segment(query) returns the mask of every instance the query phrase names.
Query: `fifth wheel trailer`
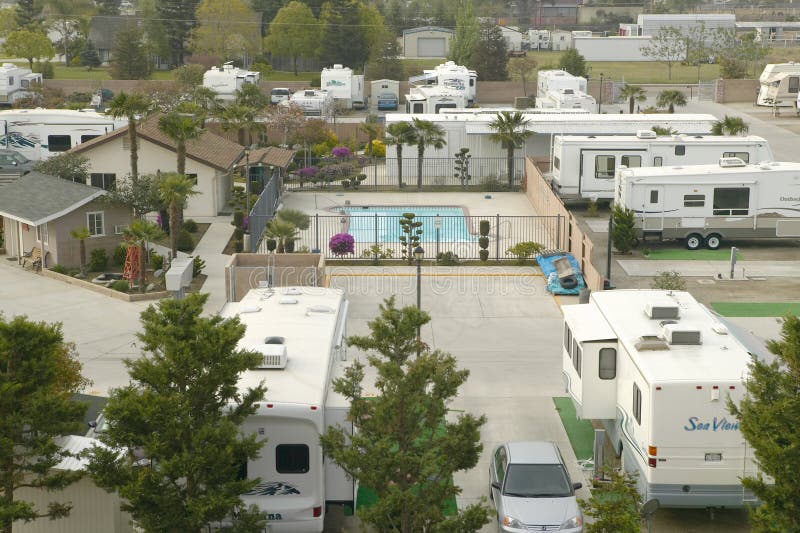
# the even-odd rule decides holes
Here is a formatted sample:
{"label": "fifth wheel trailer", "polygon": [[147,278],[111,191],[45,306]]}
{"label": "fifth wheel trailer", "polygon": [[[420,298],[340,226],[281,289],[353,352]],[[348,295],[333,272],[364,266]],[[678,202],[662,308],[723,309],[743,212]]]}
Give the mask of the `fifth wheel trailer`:
{"label": "fifth wheel trailer", "polygon": [[795,106],[800,90],[800,63],[790,62],[779,64],[767,64],[759,78],[760,86],[757,98],[757,105],[773,107],[788,107]]}
{"label": "fifth wheel trailer", "polygon": [[599,200],[614,199],[614,173],[620,168],[706,164],[716,163],[722,157],[736,157],[748,163],[757,163],[774,160],[767,140],[756,136],[726,136],[682,135],[658,136],[651,130],[638,131],[635,136],[626,135],[554,136],[551,171],[546,177],[551,180],[554,190],[565,200]]}
{"label": "fifth wheel trailer", "polygon": [[661,239],[684,239],[688,249],[699,249],[703,244],[710,249],[718,249],[723,239],[800,238],[800,162],[776,162],[748,165],[738,158],[722,158],[717,165],[698,165],[682,167],[647,167],[622,169],[617,172],[614,203],[635,212],[637,233],[641,237],[654,236]]}
{"label": "fifth wheel trailer", "polygon": [[652,290],[616,290],[591,293],[588,304],[562,306],[564,321],[562,371],[567,391],[580,418],[597,420],[606,428],[612,445],[621,458],[624,471],[636,474],[636,483],[643,500],[657,499],[662,507],[740,507],[757,503],[755,496],[741,485],[741,478],[758,474],[753,451],[739,430],[739,421],[728,412],[726,402],[730,399],[738,404],[745,395],[744,385],[751,356],[746,347],[713,315],[687,292]]}

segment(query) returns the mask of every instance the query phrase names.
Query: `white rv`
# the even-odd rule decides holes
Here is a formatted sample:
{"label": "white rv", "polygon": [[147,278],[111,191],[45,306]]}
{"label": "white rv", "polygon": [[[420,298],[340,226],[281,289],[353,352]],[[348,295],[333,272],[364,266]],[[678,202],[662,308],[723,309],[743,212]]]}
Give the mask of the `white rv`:
{"label": "white rv", "polygon": [[409,82],[413,85],[432,85],[453,90],[464,94],[468,106],[475,104],[477,91],[477,73],[473,70],[469,70],[466,66],[457,65],[452,61],[448,61],[430,70],[424,70],[422,75],[409,78]]}
{"label": "white rv", "polygon": [[596,100],[591,96],[583,92],[572,89],[555,89],[547,91],[543,96],[536,98],[536,107],[542,109],[580,109],[589,112],[595,112],[598,108]]}
{"label": "white rv", "polygon": [[800,162],[776,162],[748,165],[738,158],[722,158],[717,165],[698,165],[682,167],[649,167],[620,169],[617,173],[614,203],[634,211],[639,237],[655,236],[662,239],[684,239],[688,249],[696,249],[704,245],[710,249],[718,249],[723,239],[788,238],[800,238]]}
{"label": "white rv", "polygon": [[545,50],[550,49],[551,44],[550,41],[550,30],[536,30],[528,29],[529,47],[530,50]]}
{"label": "white rv", "polygon": [[563,70],[540,70],[537,76],[537,95],[545,95],[548,91],[566,89],[571,89],[575,92],[586,93],[588,84],[586,78],[575,76]]}
{"label": "white rv", "polygon": [[127,125],[127,120],[114,118],[94,111],[82,111],[38,108],[0,111],[0,148],[15,150],[33,161],[43,160],[68,150],[77,145]]}
{"label": "white rv", "polygon": [[229,62],[220,67],[213,67],[204,73],[203,78],[203,86],[214,90],[217,94],[217,98],[224,102],[230,102],[234,100],[237,92],[247,83],[259,84],[260,72],[247,70],[235,67]]}
{"label": "white rv", "polygon": [[423,86],[421,87],[411,87],[409,94],[405,95],[406,101],[406,112],[410,114],[437,114],[444,110],[465,108],[467,104],[466,95],[461,91],[449,88],[437,86]]}
{"label": "white rv", "polygon": [[32,84],[42,84],[42,77],[41,73],[34,73],[30,69],[19,67],[12,63],[3,63],[0,67],[0,105],[10,105],[32,94],[29,90]]}
{"label": "white rv", "polygon": [[293,93],[290,98],[279,103],[279,105],[296,105],[303,109],[305,116],[331,117],[334,111],[334,101],[333,96],[326,90],[306,89]]}
{"label": "white rv", "polygon": [[738,403],[745,395],[743,380],[747,377],[750,352],[711,313],[687,292],[652,290],[617,290],[592,293],[588,304],[563,306],[564,328],[562,367],[566,388],[580,418],[602,421],[626,471],[637,474],[637,486],[644,500],[657,499],[662,507],[740,507],[756,501],[753,494],[741,486],[741,477],[757,474],[753,451],[739,431],[739,421],[729,413],[726,404],[728,398]]}
{"label": "white rv", "polygon": [[760,86],[756,104],[763,106],[791,107],[796,105],[800,87],[800,63],[790,62],[779,64],[767,64],[759,78]]}
{"label": "white rv", "polygon": [[331,68],[323,68],[321,75],[321,88],[332,94],[334,101],[340,105],[345,109],[362,109],[365,107],[364,84],[364,76],[354,74],[353,70],[340,64],[336,64]]}
{"label": "white rv", "polygon": [[767,140],[756,136],[691,136],[687,135],[657,136],[652,130],[641,130],[634,135],[570,136],[558,136],[554,137],[551,170],[547,177],[551,180],[555,190],[562,198],[593,200],[614,198],[614,178],[616,170],[622,167],[631,168],[636,167],[708,164],[715,163],[721,158],[737,157],[748,163],[758,163],[772,160],[773,156]]}
{"label": "white rv", "polygon": [[264,355],[263,367],[243,374],[238,382],[241,390],[252,388],[263,382],[267,388],[266,396],[257,409],[242,425],[242,431],[266,440],[257,459],[247,462],[246,471],[249,478],[260,478],[261,483],[242,497],[247,505],[256,505],[268,515],[270,532],[322,532],[327,503],[354,504],[354,484],[336,464],[324,457],[319,437],[330,426],[352,427],[347,419],[349,402],[331,390],[332,379],[341,376],[347,362],[345,341],[348,304],[341,290],[315,287],[287,287],[275,289],[252,289],[241,301],[226,304],[221,313],[224,317],[238,317],[247,328],[238,348],[258,351]]}

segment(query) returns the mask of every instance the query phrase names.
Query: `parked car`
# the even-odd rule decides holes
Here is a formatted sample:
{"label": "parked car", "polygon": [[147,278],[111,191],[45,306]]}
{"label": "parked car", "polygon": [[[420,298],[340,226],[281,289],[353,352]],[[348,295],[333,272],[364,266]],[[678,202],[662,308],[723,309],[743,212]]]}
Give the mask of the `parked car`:
{"label": "parked car", "polygon": [[275,105],[281,102],[290,98],[291,94],[290,90],[287,88],[273,88],[271,91],[270,100],[271,104]]}
{"label": "parked car", "polygon": [[523,442],[506,442],[497,447],[492,455],[490,467],[491,492],[490,496],[495,505],[500,532],[517,533],[531,531],[557,531],[569,533],[579,533],[583,531],[583,516],[576,499],[575,490],[581,488],[581,483],[572,483],[558,447],[552,442],[527,441]]}
{"label": "parked car", "polygon": [[377,103],[377,110],[397,110],[398,106],[398,101],[397,96],[393,93],[382,93],[378,96]]}
{"label": "parked car", "polygon": [[18,174],[23,175],[28,173],[33,170],[35,163],[16,151],[7,149],[0,149],[0,174]]}

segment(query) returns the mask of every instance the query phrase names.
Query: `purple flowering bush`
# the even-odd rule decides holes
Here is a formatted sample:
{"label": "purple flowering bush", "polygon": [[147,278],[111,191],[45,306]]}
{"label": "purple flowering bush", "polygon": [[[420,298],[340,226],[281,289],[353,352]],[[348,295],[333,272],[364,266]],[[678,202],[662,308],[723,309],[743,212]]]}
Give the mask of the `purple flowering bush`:
{"label": "purple flowering bush", "polygon": [[303,178],[310,178],[314,176],[319,172],[319,168],[315,166],[308,167],[304,167],[297,171],[297,174]]}
{"label": "purple flowering bush", "polygon": [[352,156],[350,149],[344,146],[336,146],[331,151],[332,155],[337,158],[343,158]]}
{"label": "purple flowering bush", "polygon": [[353,236],[347,233],[339,233],[332,236],[329,242],[329,248],[334,255],[341,257],[345,255],[354,253],[354,240]]}

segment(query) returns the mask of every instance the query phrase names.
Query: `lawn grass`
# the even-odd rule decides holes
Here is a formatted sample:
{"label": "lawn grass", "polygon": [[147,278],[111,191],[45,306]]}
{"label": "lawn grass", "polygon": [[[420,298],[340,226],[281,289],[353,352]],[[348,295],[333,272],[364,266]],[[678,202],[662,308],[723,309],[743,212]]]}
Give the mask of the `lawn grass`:
{"label": "lawn grass", "polygon": [[800,302],[757,302],[753,303],[747,302],[712,302],[711,307],[718,313],[723,316],[732,317],[781,317],[787,314],[800,315]]}
{"label": "lawn grass", "polygon": [[588,420],[578,420],[574,406],[570,398],[566,397],[553,397],[553,401],[568,437],[576,457],[579,461],[593,458],[594,430],[591,424]]}
{"label": "lawn grass", "polygon": [[[730,258],[730,250],[726,249],[709,250],[707,249],[691,250],[685,249],[667,249],[663,250],[652,250],[646,255],[642,256],[649,260],[713,260],[728,261]],[[737,260],[743,260],[744,258],[741,252],[737,252]]]}

